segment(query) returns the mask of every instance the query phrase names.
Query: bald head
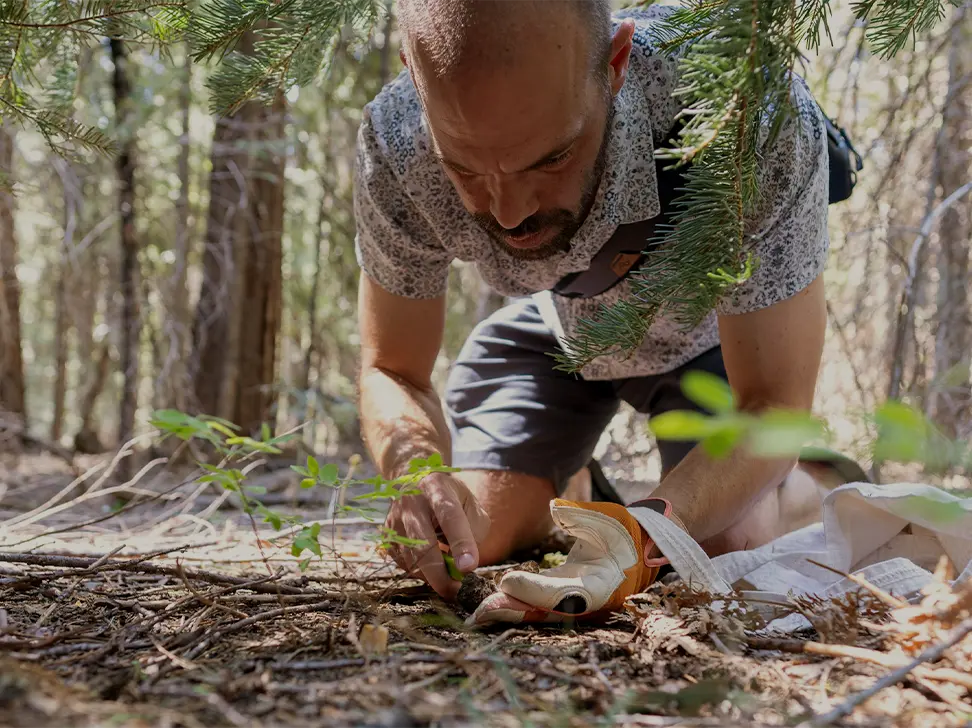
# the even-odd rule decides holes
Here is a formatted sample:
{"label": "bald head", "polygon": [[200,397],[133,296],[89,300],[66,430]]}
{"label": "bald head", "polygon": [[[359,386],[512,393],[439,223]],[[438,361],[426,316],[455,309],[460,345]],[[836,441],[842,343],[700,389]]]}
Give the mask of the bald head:
{"label": "bald head", "polygon": [[523,62],[523,52],[544,36],[558,37],[561,43],[581,41],[591,69],[600,74],[605,72],[611,39],[610,0],[400,0],[399,21],[404,40],[405,53],[413,65],[419,66],[423,75],[439,79],[485,68],[501,69],[511,67]]}
{"label": "bald head", "polygon": [[633,21],[623,21],[612,34],[609,0],[400,0],[400,16],[405,60],[417,90],[431,138],[431,146],[469,212],[497,245],[516,258],[535,260],[564,253],[591,208],[603,172],[613,99],[625,82],[634,29]]}

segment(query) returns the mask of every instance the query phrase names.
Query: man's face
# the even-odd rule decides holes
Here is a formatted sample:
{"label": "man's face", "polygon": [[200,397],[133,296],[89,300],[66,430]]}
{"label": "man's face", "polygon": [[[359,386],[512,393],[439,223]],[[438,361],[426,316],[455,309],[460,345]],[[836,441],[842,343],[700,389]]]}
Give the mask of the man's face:
{"label": "man's face", "polygon": [[602,176],[613,97],[608,79],[591,72],[585,39],[540,33],[532,46],[518,51],[516,63],[467,71],[457,78],[423,80],[418,72],[420,90],[436,153],[469,212],[497,244],[518,259],[539,260],[569,249],[570,241],[590,210]]}

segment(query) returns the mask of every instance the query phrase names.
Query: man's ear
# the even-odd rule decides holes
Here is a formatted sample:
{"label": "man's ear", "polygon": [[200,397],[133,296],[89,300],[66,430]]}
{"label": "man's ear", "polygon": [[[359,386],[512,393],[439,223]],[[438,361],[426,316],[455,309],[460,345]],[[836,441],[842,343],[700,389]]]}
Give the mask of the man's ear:
{"label": "man's ear", "polygon": [[627,19],[622,22],[612,38],[609,53],[609,77],[612,95],[616,95],[625,83],[632,48],[635,25],[633,20]]}

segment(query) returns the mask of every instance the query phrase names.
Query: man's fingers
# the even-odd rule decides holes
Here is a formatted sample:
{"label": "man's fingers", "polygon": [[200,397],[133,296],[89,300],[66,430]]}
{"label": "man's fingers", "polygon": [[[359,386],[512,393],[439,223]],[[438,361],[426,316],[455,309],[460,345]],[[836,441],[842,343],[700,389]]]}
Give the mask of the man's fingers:
{"label": "man's fingers", "polygon": [[491,522],[489,517],[473,495],[469,494],[466,500],[464,509],[469,522],[472,534],[477,544],[485,540],[489,533]]}
{"label": "man's fingers", "polygon": [[426,502],[417,499],[403,514],[403,519],[408,538],[424,539],[427,543],[411,550],[415,561],[414,570],[418,570],[430,586],[441,596],[452,599],[458,591],[459,583],[452,579],[448,572],[442,553],[439,547],[432,521],[432,515]]}
{"label": "man's fingers", "polygon": [[457,568],[464,573],[470,572],[478,566],[479,558],[478,545],[464,507],[455,489],[447,485],[437,486],[429,489],[428,496],[436,519],[447,540]]}

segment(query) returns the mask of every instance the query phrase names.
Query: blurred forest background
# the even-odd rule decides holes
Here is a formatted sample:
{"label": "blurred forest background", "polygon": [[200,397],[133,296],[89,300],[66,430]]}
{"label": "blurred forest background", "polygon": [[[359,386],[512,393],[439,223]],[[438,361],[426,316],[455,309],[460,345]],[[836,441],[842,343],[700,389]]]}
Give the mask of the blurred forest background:
{"label": "blurred forest background", "polygon": [[[178,44],[166,55],[139,44],[105,40],[78,59],[80,84],[72,115],[119,142],[116,157],[91,152],[71,161],[54,153],[36,130],[5,121],[0,135],[0,169],[8,182],[0,193],[0,404],[7,448],[23,435],[84,453],[108,451],[147,429],[149,414],[158,407],[216,414],[253,431],[265,420],[281,431],[303,424],[306,443],[319,453],[360,448],[355,407],[357,266],[355,261],[351,182],[356,132],[364,105],[401,70],[393,5],[390,20],[380,22],[366,43],[340,42],[326,79],[295,90],[268,106],[251,101],[226,118],[211,116],[205,81],[211,66],[192,63]],[[969,353],[972,348],[972,305],[968,293],[972,211],[972,78],[972,12],[969,5],[949,9],[943,22],[889,62],[872,57],[846,0],[833,4],[832,40],[800,68],[826,111],[846,128],[866,163],[853,198],[830,209],[831,253],[827,276],[829,331],[815,410],[828,418],[847,454],[865,458],[866,414],[888,398],[905,398],[925,411],[950,435],[968,439],[972,424]],[[472,325],[502,304],[470,267],[456,264],[451,281],[446,343],[437,367],[439,384]],[[624,410],[604,438],[635,468],[627,476],[650,479],[658,474],[643,420]],[[945,479],[963,482],[958,471]]]}

